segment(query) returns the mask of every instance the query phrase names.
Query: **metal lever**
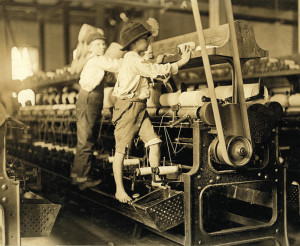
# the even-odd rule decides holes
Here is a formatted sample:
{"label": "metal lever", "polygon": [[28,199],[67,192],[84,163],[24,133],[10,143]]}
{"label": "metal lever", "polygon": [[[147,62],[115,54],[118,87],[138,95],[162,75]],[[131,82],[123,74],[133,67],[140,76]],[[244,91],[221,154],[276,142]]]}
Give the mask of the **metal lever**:
{"label": "metal lever", "polygon": [[191,123],[191,119],[190,115],[187,115],[183,117],[176,121],[172,123],[169,127],[172,128],[177,125],[185,121],[185,120],[189,120]]}
{"label": "metal lever", "polygon": [[9,121],[14,123],[20,128],[26,130],[28,130],[30,127],[22,122],[13,117],[9,115],[6,115],[6,119],[5,122]]}
{"label": "metal lever", "polygon": [[25,124],[13,117],[7,114],[5,109],[3,105],[0,102],[0,126],[1,126],[8,121],[10,121],[14,123],[19,127],[22,129],[29,129],[29,126]]}

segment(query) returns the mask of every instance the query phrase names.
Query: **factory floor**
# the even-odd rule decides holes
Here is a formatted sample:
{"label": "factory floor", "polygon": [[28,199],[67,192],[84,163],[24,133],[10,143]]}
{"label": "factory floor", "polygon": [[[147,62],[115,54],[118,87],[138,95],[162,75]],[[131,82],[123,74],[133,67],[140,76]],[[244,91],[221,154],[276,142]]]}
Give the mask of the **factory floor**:
{"label": "factory floor", "polygon": [[97,245],[101,246],[134,245],[139,246],[150,245],[154,246],[159,245],[163,246],[170,245],[178,245],[150,231],[143,229],[141,233],[141,237],[133,236],[134,228],[134,223],[128,218],[105,208],[97,207],[98,208],[84,209],[80,208],[80,205],[72,202],[60,211],[54,226],[50,237],[31,238],[22,238],[22,246],[55,246],[74,245],[78,246]]}
{"label": "factory floor", "polygon": [[[154,246],[159,245],[163,246],[165,245],[172,246],[177,244],[156,234],[145,229],[141,230],[140,236],[133,236],[134,227],[134,223],[126,217],[113,212],[105,208],[97,207],[91,207],[88,209],[84,209],[77,202],[69,202],[69,204],[63,207],[59,213],[51,234],[50,237],[40,238],[22,238],[22,246],[55,246],[74,245],[78,246],[97,245],[112,246],[123,245],[121,246],[129,245],[144,246],[149,245]],[[300,245],[300,221],[288,222],[288,232],[290,244],[292,246],[296,246]],[[274,245],[272,241],[248,244],[247,245],[265,246]]]}

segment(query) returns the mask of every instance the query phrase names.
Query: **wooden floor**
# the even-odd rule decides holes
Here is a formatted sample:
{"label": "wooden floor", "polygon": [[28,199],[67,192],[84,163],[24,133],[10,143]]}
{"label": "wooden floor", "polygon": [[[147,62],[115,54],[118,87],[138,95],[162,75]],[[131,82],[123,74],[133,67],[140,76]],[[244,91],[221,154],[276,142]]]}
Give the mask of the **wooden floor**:
{"label": "wooden floor", "polygon": [[[141,230],[141,237],[132,237],[134,228],[134,223],[127,218],[104,208],[92,208],[82,209],[77,202],[71,202],[61,210],[55,224],[51,235],[47,238],[22,238],[22,246],[49,246],[78,245],[76,246],[98,245],[115,246],[120,245],[125,246],[129,245],[144,246],[154,246],[158,245],[165,246],[179,245],[145,229]],[[291,246],[300,246],[300,220],[288,224],[289,241]],[[259,242],[261,243],[249,244],[250,245],[256,245],[263,246],[274,245],[273,242]]]}

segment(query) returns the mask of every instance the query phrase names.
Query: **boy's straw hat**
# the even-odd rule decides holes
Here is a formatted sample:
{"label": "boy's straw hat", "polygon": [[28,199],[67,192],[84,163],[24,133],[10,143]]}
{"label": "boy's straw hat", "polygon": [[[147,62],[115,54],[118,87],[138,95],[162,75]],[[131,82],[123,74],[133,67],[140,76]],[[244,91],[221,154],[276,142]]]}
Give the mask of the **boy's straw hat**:
{"label": "boy's straw hat", "polygon": [[123,57],[125,53],[126,52],[121,50],[122,46],[118,43],[114,42],[113,41],[107,49],[104,55],[107,57],[114,59],[118,59]]}
{"label": "boy's straw hat", "polygon": [[123,27],[120,33],[120,37],[121,43],[123,46],[124,47],[120,50],[124,51],[128,49],[129,45],[141,37],[145,35],[149,36],[151,35],[151,31],[148,30],[143,24],[136,22],[131,22],[129,23]]}

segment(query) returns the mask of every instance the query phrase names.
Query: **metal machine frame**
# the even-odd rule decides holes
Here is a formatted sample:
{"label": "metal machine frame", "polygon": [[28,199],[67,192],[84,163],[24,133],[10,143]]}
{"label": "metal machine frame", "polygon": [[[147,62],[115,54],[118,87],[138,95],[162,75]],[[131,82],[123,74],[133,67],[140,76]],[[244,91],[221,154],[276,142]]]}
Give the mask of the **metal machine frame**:
{"label": "metal machine frame", "polygon": [[20,228],[20,189],[19,182],[11,180],[8,176],[6,170],[6,142],[5,138],[6,132],[6,126],[5,124],[6,116],[0,115],[4,117],[4,120],[0,126],[0,159],[1,163],[0,174],[1,198],[1,216],[2,220],[1,224],[2,230],[2,245],[21,245]]}
{"label": "metal machine frame", "polygon": [[[184,68],[204,66],[211,91],[214,95],[214,90],[209,61],[213,64],[229,63],[233,69],[233,100],[228,109],[217,103],[215,96],[211,96],[211,104],[207,103],[202,108],[196,107],[185,109],[177,105],[170,108],[154,108],[151,113],[156,127],[163,122],[165,128],[180,132],[182,126],[192,132],[188,143],[193,149],[192,163],[177,164],[176,177],[163,180],[171,185],[171,189],[163,191],[152,191],[135,200],[131,205],[118,203],[110,191],[96,187],[80,193],[81,196],[127,216],[147,226],[152,230],[172,240],[185,245],[232,245],[271,239],[278,245],[289,245],[287,237],[286,198],[286,170],[285,163],[280,161],[278,142],[278,131],[275,124],[268,128],[270,135],[261,142],[255,140],[251,135],[243,89],[243,82],[241,76],[241,65],[248,60],[267,56],[267,52],[256,45],[253,29],[246,22],[229,20],[229,24],[202,31],[201,21],[196,18],[197,32],[153,43],[154,56],[164,53],[174,53],[178,45],[188,40],[200,43],[201,47],[206,47],[205,42],[216,47],[193,51],[191,60]],[[69,161],[62,160],[67,153],[57,150],[48,150],[46,146],[40,148],[26,142],[18,152],[11,146],[13,155],[30,165],[40,165],[44,176],[55,176],[62,179],[65,184],[70,181],[66,170],[70,167],[71,158],[65,158]],[[40,137],[45,140],[45,134],[55,134],[54,126],[57,121],[60,125],[57,134],[66,134],[69,138],[73,133],[69,124],[74,124],[74,106],[59,115],[51,106],[41,109],[41,117],[29,113],[28,122],[40,130]],[[231,147],[227,140],[231,136],[240,138],[251,144],[251,158],[241,166],[234,165],[229,159],[228,151]],[[135,171],[138,166],[126,166],[126,183],[130,190],[138,182],[148,184],[144,178],[138,179]],[[111,178],[111,167],[106,156],[99,154],[97,160],[102,172]],[[177,228],[184,223],[182,234],[173,233],[169,228]],[[172,62],[178,60],[179,54],[165,58],[164,62]],[[106,116],[112,113],[108,109],[103,121],[110,128],[111,124]],[[43,132],[45,125],[51,124],[49,132]],[[268,106],[263,105],[263,114],[268,114]],[[111,141],[110,131],[103,138]],[[167,219],[175,223],[156,223]],[[228,16],[232,16],[230,5],[227,6]],[[167,113],[171,120],[162,121]],[[41,149],[45,156],[36,156]],[[151,170],[152,179],[158,170]],[[148,160],[140,157],[139,161],[144,163]],[[238,153],[243,156],[245,149]],[[212,118],[216,122],[208,122]],[[58,144],[54,136],[54,144]],[[1,155],[4,163],[5,155]]]}

